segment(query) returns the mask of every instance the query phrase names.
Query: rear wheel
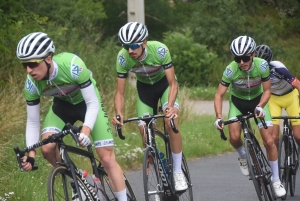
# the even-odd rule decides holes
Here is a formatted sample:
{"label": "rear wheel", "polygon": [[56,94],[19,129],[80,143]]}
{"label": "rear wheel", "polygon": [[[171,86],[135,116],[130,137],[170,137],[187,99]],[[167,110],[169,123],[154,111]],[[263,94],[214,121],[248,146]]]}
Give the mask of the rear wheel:
{"label": "rear wheel", "polygon": [[149,147],[147,148],[146,148],[144,152],[143,165],[143,176],[144,188],[145,200],[148,201],[152,201],[163,200],[163,195],[162,184],[159,175],[159,169],[154,151]]}
{"label": "rear wheel", "polygon": [[269,201],[273,200],[270,186],[269,180],[265,175],[264,177],[264,172],[262,167],[264,163],[263,158],[259,159],[256,154],[257,154],[255,149],[253,145],[248,141],[246,141],[245,146],[245,150],[247,154],[247,159],[250,177],[251,177],[258,197],[260,201]]}
{"label": "rear wheel", "polygon": [[[279,177],[284,186],[285,190],[288,191],[289,183],[289,170],[288,157],[289,153],[288,146],[289,140],[287,136],[288,135],[282,135],[279,142],[278,161],[278,163]],[[287,194],[286,194],[280,199],[285,200],[287,196]]]}
{"label": "rear wheel", "polygon": [[[63,166],[57,166],[53,168],[48,177],[48,200],[51,201],[72,201],[72,197],[77,198],[78,198],[79,201],[79,195],[76,191],[75,183],[74,182],[71,178],[71,173]],[[91,193],[87,187],[85,186],[84,181],[81,180],[81,176],[76,174],[76,178],[80,189],[80,194],[82,198],[82,200],[94,200],[94,199]]]}

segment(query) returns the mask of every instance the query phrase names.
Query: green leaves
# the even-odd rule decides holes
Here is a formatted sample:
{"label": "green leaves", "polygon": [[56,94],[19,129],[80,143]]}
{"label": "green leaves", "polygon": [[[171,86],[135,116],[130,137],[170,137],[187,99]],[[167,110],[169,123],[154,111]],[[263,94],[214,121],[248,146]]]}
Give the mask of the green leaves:
{"label": "green leaves", "polygon": [[210,82],[208,74],[209,74],[212,61],[217,57],[215,53],[209,51],[206,46],[195,42],[192,36],[190,30],[184,30],[185,34],[183,34],[176,32],[169,32],[164,34],[164,38],[163,42],[167,45],[170,51],[175,69],[175,72],[178,78],[179,83],[187,84],[187,86],[200,85],[205,85]]}

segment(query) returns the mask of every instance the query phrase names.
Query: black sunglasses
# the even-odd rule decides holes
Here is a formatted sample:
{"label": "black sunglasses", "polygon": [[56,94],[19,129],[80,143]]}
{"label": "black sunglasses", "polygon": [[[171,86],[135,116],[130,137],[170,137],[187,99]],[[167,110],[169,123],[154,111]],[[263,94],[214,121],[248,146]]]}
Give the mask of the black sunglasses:
{"label": "black sunglasses", "polygon": [[129,48],[133,50],[134,50],[140,47],[142,45],[140,44],[126,44],[122,45],[124,49],[129,50]]}
{"label": "black sunglasses", "polygon": [[24,68],[27,69],[27,67],[31,68],[32,69],[38,67],[41,62],[45,60],[43,59],[41,59],[39,60],[27,62],[23,62],[21,63]]}
{"label": "black sunglasses", "polygon": [[234,57],[235,62],[240,63],[241,61],[246,62],[250,61],[251,56],[248,56],[244,55],[242,56],[238,56]]}

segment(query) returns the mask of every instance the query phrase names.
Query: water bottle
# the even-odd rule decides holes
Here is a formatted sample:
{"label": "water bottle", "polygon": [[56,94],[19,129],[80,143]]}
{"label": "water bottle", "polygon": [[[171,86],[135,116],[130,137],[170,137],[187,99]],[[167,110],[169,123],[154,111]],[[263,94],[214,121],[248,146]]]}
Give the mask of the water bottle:
{"label": "water bottle", "polygon": [[[94,174],[92,176],[88,174],[89,173],[85,170],[82,170],[82,174],[83,178],[87,179],[86,180],[92,188],[95,194],[97,194],[98,200],[100,201],[104,201],[106,200],[104,194],[103,196],[103,191],[101,191],[101,184],[99,178],[96,178]],[[98,186],[99,184],[99,188]]]}
{"label": "water bottle", "polygon": [[164,158],[164,153],[160,152],[159,151],[159,156],[162,162],[163,167],[168,175],[169,172],[169,168],[165,157]]}
{"label": "water bottle", "polygon": [[97,189],[97,196],[100,201],[106,201],[106,199],[104,195],[104,190],[101,184],[100,179],[93,174],[92,177],[96,185]]}

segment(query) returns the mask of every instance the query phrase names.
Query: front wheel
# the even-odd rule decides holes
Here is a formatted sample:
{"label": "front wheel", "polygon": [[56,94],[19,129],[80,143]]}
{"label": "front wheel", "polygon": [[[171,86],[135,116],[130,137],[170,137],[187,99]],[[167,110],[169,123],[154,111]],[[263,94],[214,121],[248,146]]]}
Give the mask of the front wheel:
{"label": "front wheel", "polygon": [[[289,188],[288,182],[289,184],[289,166],[288,162],[289,152],[288,146],[289,140],[287,135],[282,135],[279,142],[278,159],[278,164],[279,176],[280,180],[283,184],[286,191],[288,191],[288,186]],[[280,198],[283,200],[285,200],[287,196],[287,192],[283,197]]]}
{"label": "front wheel", "polygon": [[163,201],[164,198],[163,193],[162,187],[162,183],[159,176],[159,169],[156,158],[155,153],[149,146],[148,148],[146,148],[144,152],[143,165],[143,179],[144,187],[145,201],[154,201],[159,200]]}
{"label": "front wheel", "polygon": [[263,151],[255,149],[252,143],[247,140],[245,143],[245,150],[247,154],[247,159],[249,171],[249,175],[252,179],[257,195],[260,201],[269,201],[273,200],[271,190],[269,186],[270,186],[270,177],[269,179],[263,170],[268,168],[263,167],[265,162],[263,157],[257,158],[259,157],[257,151],[261,152]]}
{"label": "front wheel", "polygon": [[[48,177],[48,200],[51,201],[65,201],[80,200],[79,195],[76,191],[75,183],[74,182],[72,178],[71,172],[70,172],[63,166],[57,166],[53,168]],[[95,199],[87,187],[86,187],[79,174],[76,174],[76,179],[78,183],[78,185],[80,189],[80,193],[82,200],[95,200]]]}
{"label": "front wheel", "polygon": [[298,155],[297,148],[295,141],[293,141],[291,145],[292,146],[291,148],[290,165],[291,163],[290,168],[289,180],[290,188],[290,195],[292,196],[296,195],[295,194],[296,176],[298,168],[299,168],[299,159]]}

